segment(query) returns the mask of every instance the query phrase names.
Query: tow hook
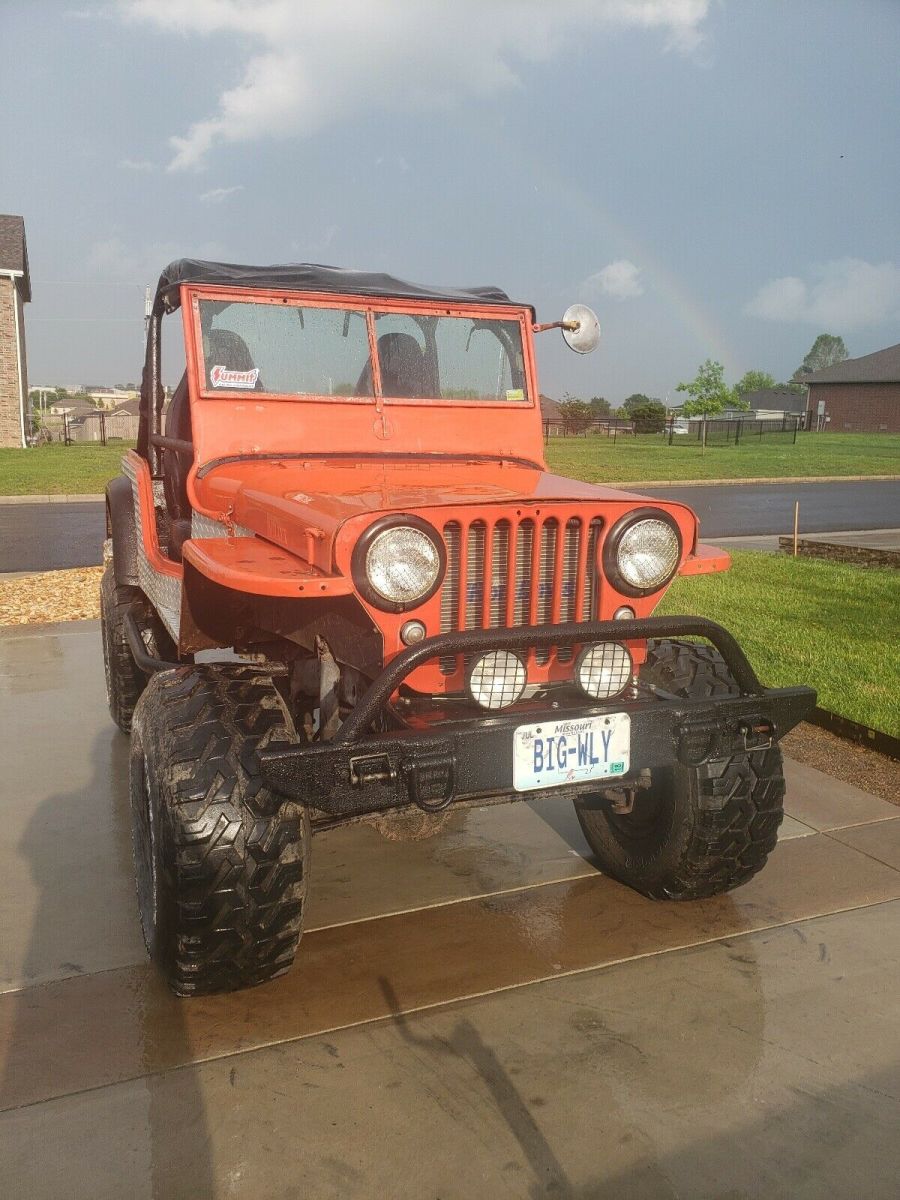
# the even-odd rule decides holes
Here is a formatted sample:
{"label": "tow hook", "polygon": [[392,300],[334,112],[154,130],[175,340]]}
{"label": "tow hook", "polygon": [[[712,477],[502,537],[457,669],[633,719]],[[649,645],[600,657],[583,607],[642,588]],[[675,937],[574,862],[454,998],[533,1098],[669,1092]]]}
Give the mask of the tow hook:
{"label": "tow hook", "polygon": [[738,727],[738,734],[742,739],[744,751],[750,751],[765,750],[771,747],[775,739],[775,726],[771,721],[764,719],[742,722]]}
{"label": "tow hook", "polygon": [[352,787],[363,787],[375,783],[394,783],[397,778],[397,772],[386,754],[352,757],[349,764],[350,783]]}
{"label": "tow hook", "polygon": [[402,770],[410,800],[425,812],[437,812],[447,807],[456,795],[456,760],[452,748],[419,755],[403,763]]}

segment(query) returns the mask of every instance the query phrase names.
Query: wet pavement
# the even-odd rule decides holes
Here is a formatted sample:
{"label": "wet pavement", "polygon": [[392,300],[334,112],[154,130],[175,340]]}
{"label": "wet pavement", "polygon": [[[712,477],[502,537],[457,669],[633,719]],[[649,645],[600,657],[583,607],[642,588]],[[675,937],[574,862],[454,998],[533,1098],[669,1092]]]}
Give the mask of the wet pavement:
{"label": "wet pavement", "polygon": [[4,769],[0,882],[0,1194],[21,1197],[565,1197],[895,1197],[900,1166],[900,1046],[900,808],[790,762],[787,812],[780,845],[764,873],[732,895],[695,904],[654,904],[596,873],[567,802],[526,803],[455,812],[437,837],[416,841],[387,840],[368,825],[332,831],[315,838],[307,933],[294,971],[270,985],[225,997],[180,1002],[168,993],[145,960],[133,901],[126,788],[127,742],[106,717],[97,625],[84,624],[0,630],[0,708]]}

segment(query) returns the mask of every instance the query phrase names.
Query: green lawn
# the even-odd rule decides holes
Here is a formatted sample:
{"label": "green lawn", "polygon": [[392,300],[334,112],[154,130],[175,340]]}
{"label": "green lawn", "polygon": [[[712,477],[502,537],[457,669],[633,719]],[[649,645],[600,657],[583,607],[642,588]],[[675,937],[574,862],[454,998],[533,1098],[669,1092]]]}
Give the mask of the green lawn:
{"label": "green lawn", "polygon": [[102,494],[109,479],[119,473],[122,456],[132,443],[112,442],[105,447],[98,443],[78,444],[70,446],[55,444],[27,449],[0,449],[0,495],[53,494]]}
{"label": "green lawn", "polygon": [[900,474],[900,434],[799,433],[796,444],[777,436],[759,441],[748,440],[737,446],[708,446],[704,453],[694,439],[682,436],[668,446],[661,435],[639,435],[615,440],[596,435],[550,439],[546,451],[549,465],[555,472],[591,482],[610,483],[629,481],[764,478],[807,476]]}
{"label": "green lawn", "polygon": [[900,615],[900,573],[890,569],[866,569],[839,563],[737,551],[730,572],[675,580],[658,613],[706,615],[727,627],[738,639],[764,684],[772,687],[803,683],[817,688],[820,706],[895,736],[900,736],[900,639],[896,636]]}

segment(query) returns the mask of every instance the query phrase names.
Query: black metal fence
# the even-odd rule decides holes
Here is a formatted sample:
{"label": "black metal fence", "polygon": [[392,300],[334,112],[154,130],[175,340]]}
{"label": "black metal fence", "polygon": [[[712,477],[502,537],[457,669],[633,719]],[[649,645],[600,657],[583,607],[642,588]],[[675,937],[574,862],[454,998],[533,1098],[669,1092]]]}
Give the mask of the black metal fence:
{"label": "black metal fence", "polygon": [[664,439],[669,444],[697,444],[701,446],[738,445],[747,442],[759,442],[773,438],[788,439],[795,444],[798,431],[804,428],[802,416],[786,414],[776,418],[694,418],[676,417],[634,420],[623,417],[595,418],[551,418],[543,420],[544,440],[548,443],[552,438],[583,437],[604,437],[615,442],[621,438],[633,438],[638,435],[653,434]]}
{"label": "black metal fence", "polygon": [[739,445],[743,442],[754,441],[759,442],[774,437],[791,439],[792,444],[796,443],[797,433],[801,425],[801,417],[786,414],[779,418],[764,419],[746,418],[720,419],[703,419],[669,418],[664,431],[669,446],[677,440],[693,440],[705,446],[728,445]]}

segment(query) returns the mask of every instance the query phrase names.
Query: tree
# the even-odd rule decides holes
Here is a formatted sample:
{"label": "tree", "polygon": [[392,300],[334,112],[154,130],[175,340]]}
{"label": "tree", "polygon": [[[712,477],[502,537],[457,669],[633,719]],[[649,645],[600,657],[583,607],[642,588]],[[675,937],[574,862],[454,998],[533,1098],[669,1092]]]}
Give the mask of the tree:
{"label": "tree", "polygon": [[724,368],[721,363],[708,359],[700,366],[696,377],[692,381],[678,383],[676,390],[688,393],[691,398],[683,403],[681,411],[686,416],[707,416],[718,413],[733,402],[734,394],[724,381]]}
{"label": "tree", "polygon": [[735,397],[741,399],[754,391],[770,389],[777,387],[776,381],[772,375],[766,372],[757,370],[749,370],[734,386]]}
{"label": "tree", "polygon": [[817,371],[846,360],[849,356],[842,337],[837,335],[823,333],[818,336],[804,359],[802,364],[794,374],[794,379],[800,379]]}
{"label": "tree", "polygon": [[655,433],[660,432],[664,429],[667,415],[665,406],[658,400],[649,399],[644,404],[634,404],[629,410],[628,415],[633,422],[636,433]]}
{"label": "tree", "polygon": [[577,434],[587,429],[593,419],[593,415],[590,405],[580,399],[573,398],[568,396],[559,403],[559,409],[563,420],[565,432]]}
{"label": "tree", "polygon": [[601,418],[609,415],[611,411],[611,406],[609,401],[604,398],[599,396],[595,396],[590,399],[588,403],[594,418]]}
{"label": "tree", "polygon": [[624,412],[630,415],[633,408],[653,403],[652,399],[647,395],[639,393],[635,393],[626,398],[621,407]]}

